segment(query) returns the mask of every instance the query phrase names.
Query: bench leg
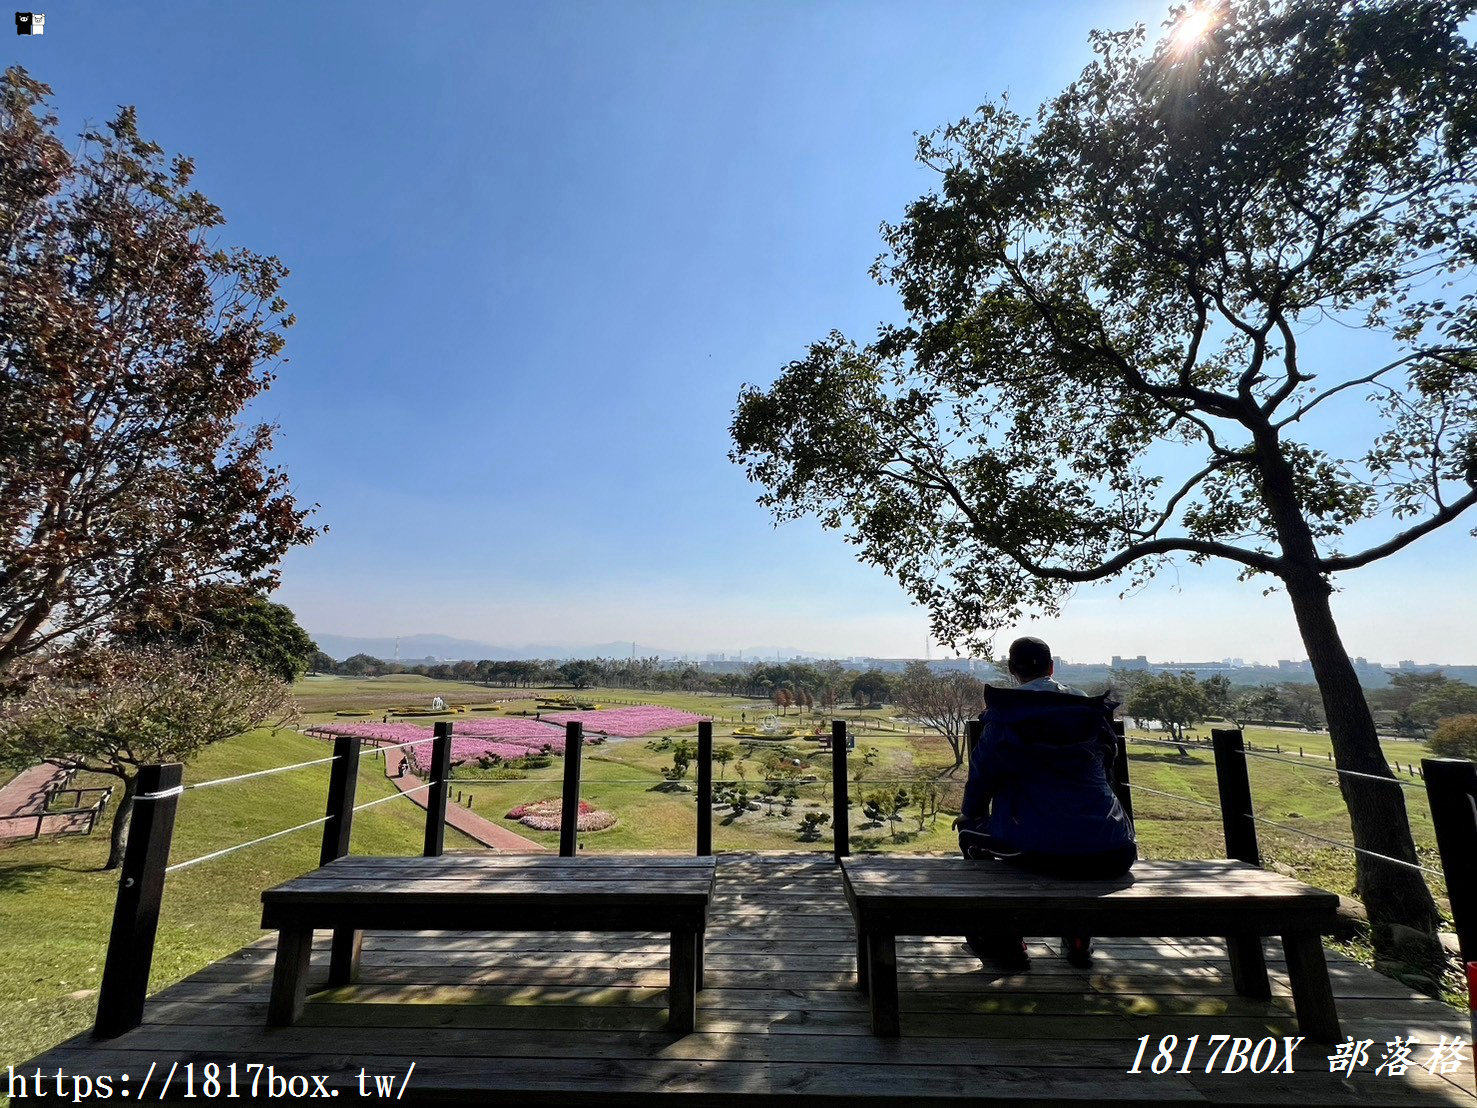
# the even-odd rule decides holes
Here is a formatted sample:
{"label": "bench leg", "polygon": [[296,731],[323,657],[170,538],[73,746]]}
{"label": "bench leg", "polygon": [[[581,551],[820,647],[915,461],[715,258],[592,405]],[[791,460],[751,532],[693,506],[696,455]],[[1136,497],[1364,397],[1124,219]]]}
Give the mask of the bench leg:
{"label": "bench leg", "polygon": [[702,992],[705,986],[704,973],[704,947],[705,933],[699,930],[695,937],[695,991]]}
{"label": "bench leg", "polygon": [[860,991],[863,995],[869,995],[869,955],[866,935],[858,929],[857,938],[857,984]]}
{"label": "bench leg", "polygon": [[1297,932],[1282,936],[1289,976],[1300,1031],[1315,1043],[1337,1043],[1342,1037],[1320,935],[1315,932]]}
{"label": "bench leg", "polygon": [[334,930],[333,934],[328,982],[329,987],[338,987],[347,985],[357,980],[363,939],[363,930],[343,928]]}
{"label": "bench leg", "polygon": [[884,1037],[897,1037],[900,1033],[900,1022],[895,939],[894,935],[869,932],[867,938],[869,992],[873,1034]]}
{"label": "bench leg", "polygon": [[285,1026],[293,1024],[301,1015],[305,1004],[307,979],[313,935],[312,928],[280,928],[268,1010],[268,1026]]}
{"label": "bench leg", "polygon": [[1226,940],[1231,969],[1233,986],[1239,995],[1253,999],[1264,1000],[1270,999],[1271,993],[1263,950],[1261,936],[1253,934],[1230,935]]}
{"label": "bench leg", "polygon": [[671,939],[669,976],[669,1029],[679,1034],[686,1034],[695,1030],[698,934],[694,932],[673,932]]}

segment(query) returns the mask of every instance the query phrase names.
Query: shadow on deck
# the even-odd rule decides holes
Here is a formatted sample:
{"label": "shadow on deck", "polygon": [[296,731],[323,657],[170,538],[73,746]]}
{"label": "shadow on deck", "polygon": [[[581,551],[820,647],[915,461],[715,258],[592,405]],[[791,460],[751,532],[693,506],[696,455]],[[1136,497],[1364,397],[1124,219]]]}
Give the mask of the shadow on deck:
{"label": "shadow on deck", "polygon": [[[271,1063],[278,1074],[319,1075],[342,1096],[359,1099],[361,1071],[401,1079],[415,1063],[402,1102],[481,1103],[500,1093],[522,1103],[635,1102],[672,1094],[705,1104],[760,1097],[922,1104],[966,1099],[1051,1103],[1072,1100],[1293,1104],[1356,1103],[1477,1104],[1468,1049],[1457,1074],[1437,1077],[1418,1064],[1400,1077],[1374,1073],[1389,1039],[1415,1037],[1417,1064],[1439,1038],[1469,1035],[1464,1015],[1348,960],[1330,954],[1330,970],[1345,1033],[1373,1041],[1367,1065],[1351,1079],[1328,1074],[1327,1047],[1306,1043],[1296,1050],[1293,1075],[1200,1073],[1209,1052],[1201,1046],[1192,1070],[1159,1075],[1147,1072],[1161,1037],[1296,1035],[1279,942],[1267,942],[1274,996],[1267,1004],[1235,996],[1220,941],[1109,940],[1089,972],[1070,968],[1045,942],[1031,942],[1031,972],[1009,976],[987,970],[957,940],[904,938],[898,941],[903,1038],[889,1041],[871,1036],[866,1002],[854,987],[855,939],[838,872],[827,855],[720,855],[696,1032],[680,1039],[665,1030],[667,935],[371,933],[366,937],[361,985],[312,995],[301,1023],[286,1029],[264,1027],[273,948],[264,939],[152,998],[142,1027],[107,1043],[78,1036],[16,1071],[113,1076],[114,1089],[135,1090],[155,1063],[146,1099],[155,1100],[171,1065],[179,1062],[167,1098],[184,1097],[186,1062],[194,1062],[198,1097],[205,1063],[238,1064],[238,1091],[247,1099],[247,1063]],[[327,933],[321,933],[313,957],[316,979],[326,976]],[[1141,1075],[1128,1073],[1143,1035],[1151,1036]]]}

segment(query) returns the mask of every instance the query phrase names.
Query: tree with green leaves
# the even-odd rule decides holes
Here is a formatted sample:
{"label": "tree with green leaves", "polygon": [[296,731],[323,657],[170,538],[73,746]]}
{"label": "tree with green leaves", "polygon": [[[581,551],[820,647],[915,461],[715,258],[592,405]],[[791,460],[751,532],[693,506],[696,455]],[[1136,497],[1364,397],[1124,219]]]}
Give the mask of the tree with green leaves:
{"label": "tree with green leaves", "polygon": [[109,774],[121,780],[122,794],[115,811],[106,869],[120,866],[140,768],[144,765],[187,760],[206,746],[267,723],[283,726],[298,714],[289,685],[251,661],[200,646],[161,644],[96,647],[56,668],[43,667],[20,696],[0,701],[0,763],[17,767],[46,762],[67,769]]}
{"label": "tree with green leaves", "polygon": [[88,129],[73,151],[57,136],[48,87],[14,66],[0,78],[0,437],[0,672],[23,684],[27,664],[63,646],[80,646],[120,620],[172,619],[212,584],[230,582],[253,594],[275,589],[281,557],[315,536],[291,491],[287,474],[270,461],[275,427],[245,421],[246,410],[271,384],[292,318],[278,288],[287,271],[277,258],[215,244],[225,217],[193,184],[194,163],[141,137],[133,108],[122,108],[106,126]]}
{"label": "tree with green leaves", "polygon": [[1464,758],[1477,761],[1477,714],[1465,714],[1445,718],[1437,726],[1430,742],[1431,752],[1440,758]]}
{"label": "tree with green leaves", "polygon": [[850,691],[857,706],[874,707],[892,699],[894,685],[893,679],[886,673],[875,668],[871,668],[857,676],[852,682]]}
{"label": "tree with green leaves", "polygon": [[[1179,8],[1166,35],[1151,41],[1144,28],[1093,34],[1094,62],[1035,115],[1020,115],[1002,100],[920,139],[918,156],[941,180],[892,227],[873,275],[899,291],[906,317],[862,344],[832,332],[767,388],[745,387],[732,422],[733,452],[778,518],[817,513],[928,608],[937,640],[979,647],[1027,611],[1054,614],[1080,584],[1119,579],[1131,590],[1174,561],[1222,560],[1288,596],[1323,701],[1357,848],[1357,886],[1374,922],[1434,929],[1436,906],[1418,871],[1378,859],[1417,862],[1407,815],[1330,604],[1343,575],[1400,552],[1477,505],[1477,293],[1454,283],[1477,253],[1477,54],[1463,32],[1470,0],[1243,0],[1190,23]],[[1336,351],[1319,340],[1340,324],[1359,330],[1357,346]],[[1346,449],[1359,410],[1379,423],[1362,447]],[[1385,535],[1355,547],[1374,528],[1376,519],[1392,520]]]}
{"label": "tree with green leaves", "polygon": [[290,683],[302,676],[321,652],[289,608],[234,588],[203,589],[203,595],[180,611],[147,622],[121,626],[113,633],[116,640],[146,643],[172,643],[183,646],[197,646],[227,654],[256,666],[279,680]]}
{"label": "tree with green leaves", "polygon": [[1124,712],[1136,719],[1152,719],[1160,722],[1176,742],[1185,742],[1184,730],[1199,723],[1208,712],[1209,705],[1202,686],[1190,672],[1177,674],[1165,672],[1150,675],[1138,683],[1124,705]]}

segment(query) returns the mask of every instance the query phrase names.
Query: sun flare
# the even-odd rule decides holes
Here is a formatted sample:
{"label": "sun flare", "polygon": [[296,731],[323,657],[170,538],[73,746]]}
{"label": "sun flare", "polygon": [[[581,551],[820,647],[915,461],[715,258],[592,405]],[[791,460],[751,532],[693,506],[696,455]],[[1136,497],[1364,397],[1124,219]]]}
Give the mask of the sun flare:
{"label": "sun flare", "polygon": [[1197,47],[1205,38],[1211,29],[1214,19],[1213,13],[1209,7],[1192,7],[1185,12],[1172,32],[1171,39],[1174,48],[1180,52],[1187,52]]}

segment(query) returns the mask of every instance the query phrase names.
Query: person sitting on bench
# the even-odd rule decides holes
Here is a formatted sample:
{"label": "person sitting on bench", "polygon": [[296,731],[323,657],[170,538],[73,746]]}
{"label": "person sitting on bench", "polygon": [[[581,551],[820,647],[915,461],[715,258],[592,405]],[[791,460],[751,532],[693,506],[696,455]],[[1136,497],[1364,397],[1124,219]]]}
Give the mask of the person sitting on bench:
{"label": "person sitting on bench", "polygon": [[[1112,790],[1110,773],[1117,743],[1112,724],[1114,704],[1107,693],[1094,698],[1054,680],[1051,648],[1040,638],[1023,637],[1010,644],[1007,665],[1019,688],[987,688],[983,733],[972,754],[958,829],[961,849],[967,858],[993,859],[1048,876],[1075,879],[1112,879],[1125,875],[1137,857],[1133,824]],[[1023,938],[1017,934],[982,932],[965,938],[975,954],[1022,970],[1029,965]],[[1090,966],[1092,940],[1086,936],[1063,937],[1063,954],[1073,966]]]}

